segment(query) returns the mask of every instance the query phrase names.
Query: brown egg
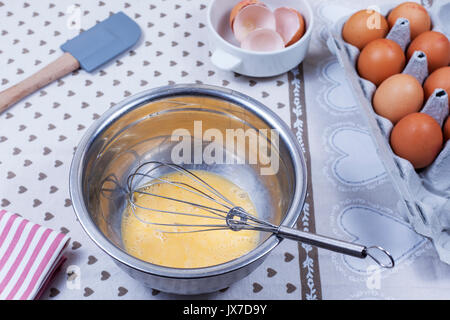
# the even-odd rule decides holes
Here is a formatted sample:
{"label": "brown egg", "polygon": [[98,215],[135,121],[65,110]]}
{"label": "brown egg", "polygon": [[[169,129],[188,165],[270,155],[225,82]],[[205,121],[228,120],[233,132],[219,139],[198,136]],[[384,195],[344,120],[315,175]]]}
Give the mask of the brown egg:
{"label": "brown egg", "polygon": [[405,66],[406,60],[403,50],[396,42],[386,39],[378,39],[369,43],[362,51],[358,59],[358,69],[360,76],[372,82],[378,86],[385,80],[391,76],[402,72]]}
{"label": "brown egg", "polygon": [[439,32],[433,31],[429,31],[421,34],[411,43],[408,49],[407,54],[409,60],[415,51],[422,51],[426,54],[428,62],[428,66],[429,74],[433,72],[437,69],[449,65],[450,61],[450,43],[447,37],[443,34]]}
{"label": "brown egg", "polygon": [[373,100],[374,109],[377,114],[388,119],[394,124],[407,115],[413,113],[420,111],[423,105],[424,97],[423,88],[416,78],[407,74],[397,74],[387,79],[380,85],[375,93]]}
{"label": "brown egg", "polygon": [[450,140],[450,117],[448,117],[444,127],[444,140],[445,142],[449,140]]}
{"label": "brown egg", "polygon": [[421,5],[417,3],[411,2],[406,2],[401,4],[391,11],[388,17],[388,21],[391,29],[399,18],[407,18],[410,24],[411,36],[411,40],[413,40],[419,35],[424,32],[431,30],[431,19],[426,9]]}
{"label": "brown egg", "polygon": [[448,96],[450,96],[450,65],[436,70],[429,76],[425,82],[424,87],[426,100],[430,97],[436,89],[444,89],[447,93]]}
{"label": "brown egg", "polygon": [[370,10],[361,10],[350,17],[343,27],[343,33],[342,35],[344,40],[361,50],[370,42],[377,39],[383,38],[387,35],[389,28],[387,21],[380,13]]}
{"label": "brown egg", "polygon": [[400,157],[405,159],[411,162],[415,169],[421,169],[430,165],[441,151],[443,142],[443,135],[442,130],[438,122],[432,117],[423,113],[413,113],[405,117],[398,122],[393,129],[391,135],[390,140],[393,151]]}

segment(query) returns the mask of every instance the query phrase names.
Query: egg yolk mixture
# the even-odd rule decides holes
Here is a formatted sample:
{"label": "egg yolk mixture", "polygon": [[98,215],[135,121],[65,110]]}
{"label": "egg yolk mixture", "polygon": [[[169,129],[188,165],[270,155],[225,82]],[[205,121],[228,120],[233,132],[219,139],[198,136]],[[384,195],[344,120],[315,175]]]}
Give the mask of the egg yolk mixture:
{"label": "egg yolk mixture", "polygon": [[[170,211],[216,217],[214,214],[194,206],[140,193],[135,193],[135,215],[129,205],[124,214],[122,220],[122,239],[127,252],[140,259],[158,265],[177,268],[197,268],[211,266],[223,263],[239,257],[254,249],[259,244],[260,232],[248,230],[234,231],[230,229],[191,233],[167,233],[206,229],[202,227],[184,227],[175,225],[186,224],[194,225],[205,224],[216,224],[223,225],[227,223],[224,218],[214,219],[158,212],[157,210]],[[249,213],[256,216],[256,210],[247,193],[236,185],[221,176],[209,172],[197,170],[191,172],[194,174],[219,192],[236,206],[241,207]],[[227,211],[224,207],[182,188],[166,183],[159,183],[150,185],[141,191],[192,202],[197,204]],[[159,178],[178,183],[186,183],[204,192],[211,194],[208,190],[195,182],[188,176],[175,171]],[[175,226],[163,226],[145,223],[139,220],[147,222],[173,225]],[[153,208],[156,211],[150,211],[138,207]]]}

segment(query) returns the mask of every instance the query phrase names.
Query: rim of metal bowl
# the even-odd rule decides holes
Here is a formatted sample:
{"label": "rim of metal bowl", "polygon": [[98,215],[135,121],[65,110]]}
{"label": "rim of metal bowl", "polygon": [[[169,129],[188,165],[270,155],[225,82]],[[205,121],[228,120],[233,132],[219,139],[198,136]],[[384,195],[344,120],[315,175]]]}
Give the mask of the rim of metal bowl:
{"label": "rim of metal bowl", "polygon": [[97,136],[118,118],[135,108],[156,100],[177,96],[203,96],[225,100],[238,105],[256,114],[279,132],[280,137],[285,143],[288,149],[293,163],[295,174],[295,192],[289,209],[282,222],[283,226],[292,227],[297,220],[303,207],[306,195],[307,183],[306,164],[299,144],[287,125],[273,112],[261,103],[247,95],[228,89],[208,85],[185,84],[160,87],[141,92],[126,99],[104,113],[87,131],[81,140],[77,148],[71,164],[69,185],[73,208],[84,230],[95,243],[111,257],[133,269],[146,273],[162,277],[188,279],[210,277],[231,272],[244,267],[262,258],[277,246],[282,240],[273,234],[252,251],[238,258],[219,265],[202,268],[181,269],[161,266],[149,263],[134,257],[112,243],[99,229],[92,219],[84,202],[82,194],[82,174],[87,152]]}

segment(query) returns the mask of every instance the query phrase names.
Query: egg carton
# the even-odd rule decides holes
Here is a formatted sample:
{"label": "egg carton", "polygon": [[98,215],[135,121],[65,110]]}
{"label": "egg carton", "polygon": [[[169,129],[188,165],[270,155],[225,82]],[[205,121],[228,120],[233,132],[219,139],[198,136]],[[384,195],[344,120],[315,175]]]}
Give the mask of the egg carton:
{"label": "egg carton", "polygon": [[[344,69],[351,88],[365,115],[379,155],[401,199],[398,204],[398,212],[406,221],[410,223],[416,232],[428,238],[432,241],[441,260],[450,265],[450,141],[447,142],[442,151],[432,165],[425,169],[416,171],[410,162],[395,155],[390,146],[389,139],[393,126],[389,120],[378,115],[374,111],[372,104],[372,99],[376,89],[375,84],[360,77],[357,71],[357,61],[360,53],[359,49],[345,42],[342,37],[343,26],[350,16],[346,16],[340,20],[328,29],[329,34],[328,45],[330,49],[338,58],[339,62]],[[450,0],[436,1],[434,5],[427,7],[433,23],[433,30],[441,32],[450,38]],[[442,125],[448,114],[448,97],[446,91],[437,89],[425,104],[421,112],[426,113],[434,118]],[[415,76],[421,84],[428,76],[428,69],[426,55],[419,51],[414,53],[403,72]],[[396,42],[405,50],[410,42],[409,20],[405,19],[399,19],[386,37]],[[380,13],[387,17],[389,13],[396,5],[380,7]]]}

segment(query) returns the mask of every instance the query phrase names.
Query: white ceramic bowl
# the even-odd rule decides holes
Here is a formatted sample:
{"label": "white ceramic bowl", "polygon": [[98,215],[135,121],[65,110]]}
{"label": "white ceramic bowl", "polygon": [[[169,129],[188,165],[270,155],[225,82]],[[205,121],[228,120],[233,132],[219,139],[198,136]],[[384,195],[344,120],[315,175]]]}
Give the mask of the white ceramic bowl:
{"label": "white ceramic bowl", "polygon": [[306,0],[287,0],[283,1],[275,0],[262,0],[270,9],[274,10],[279,7],[289,7],[298,11],[303,15],[306,25],[306,31],[303,37],[296,43],[282,50],[271,52],[257,52],[241,49],[231,30],[229,23],[229,16],[232,9],[241,0],[211,0],[209,6],[207,16],[207,21],[209,32],[210,49],[212,53],[212,62],[217,68],[228,71],[233,71],[243,75],[257,77],[266,77],[275,76],[286,72],[294,68],[303,61],[308,51],[314,23],[313,12],[310,6]]}

